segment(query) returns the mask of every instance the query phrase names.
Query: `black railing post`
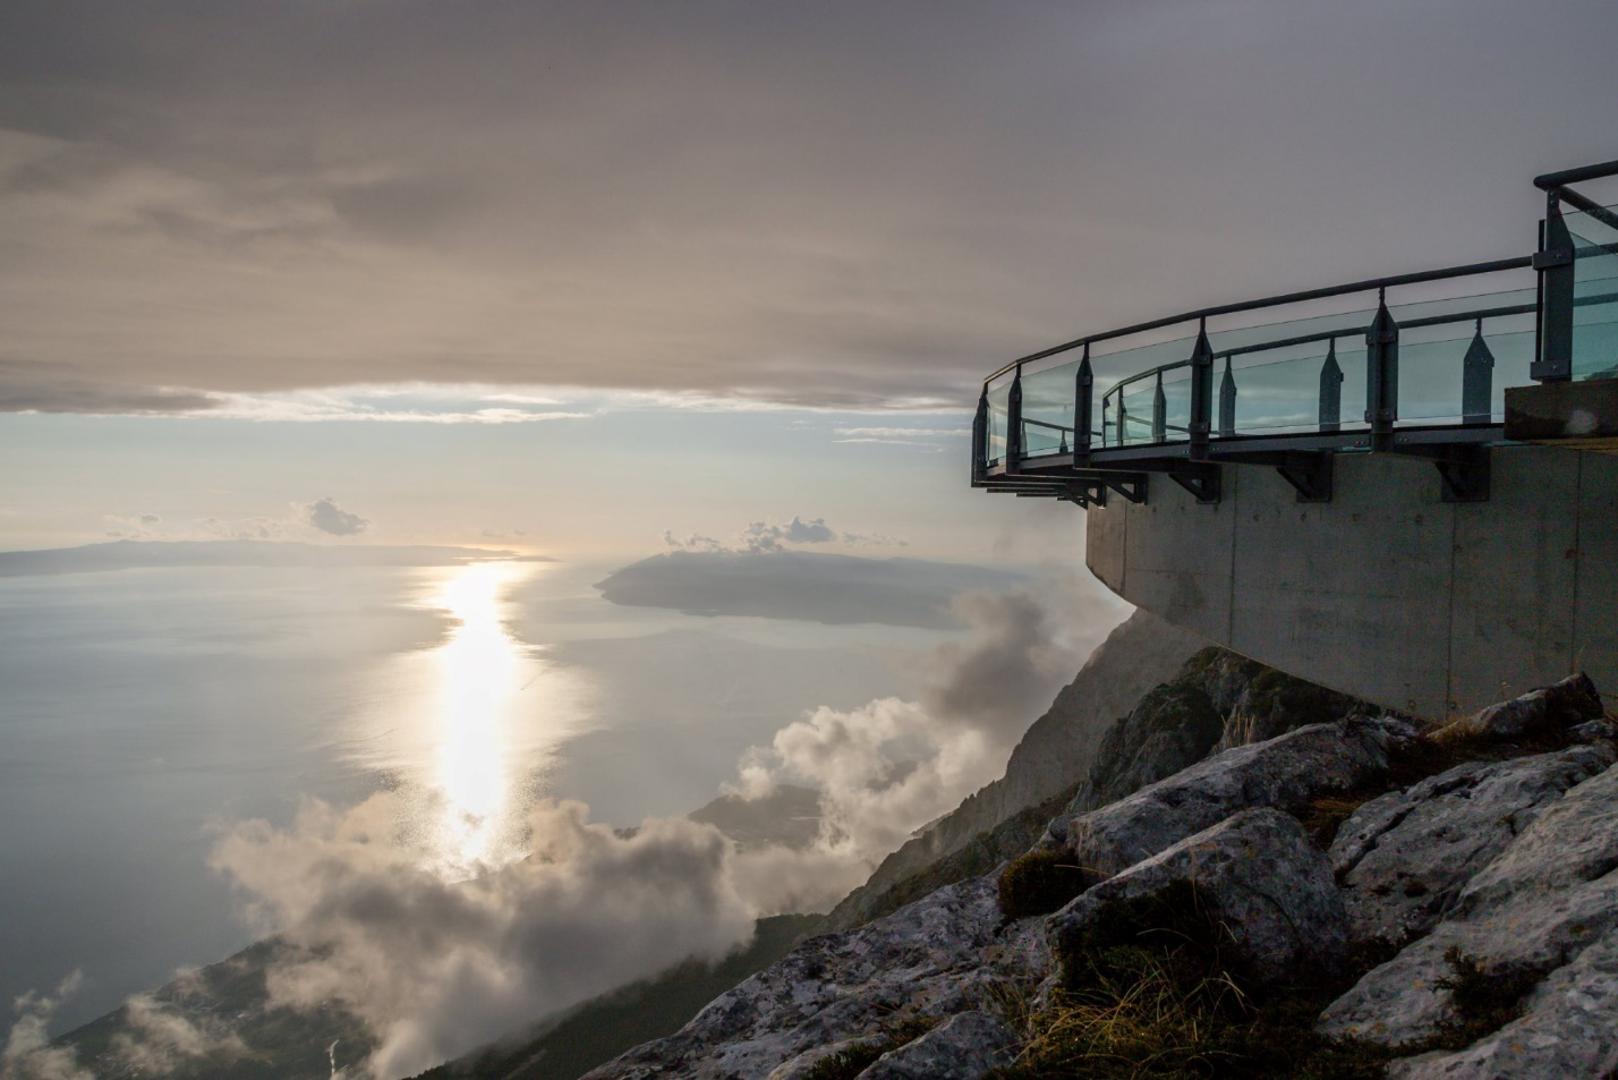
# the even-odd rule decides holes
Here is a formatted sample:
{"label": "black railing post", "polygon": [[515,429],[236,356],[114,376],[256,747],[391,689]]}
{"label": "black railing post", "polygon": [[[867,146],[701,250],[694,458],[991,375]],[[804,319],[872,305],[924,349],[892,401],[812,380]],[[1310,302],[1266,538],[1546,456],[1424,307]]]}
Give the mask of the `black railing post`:
{"label": "black railing post", "polygon": [[1008,395],[1006,445],[1004,466],[1006,474],[1018,473],[1023,451],[1023,440],[1021,364],[1018,364]]}
{"label": "black railing post", "polygon": [[1074,424],[1075,436],[1073,451],[1075,456],[1088,454],[1091,446],[1093,390],[1094,380],[1089,355],[1089,345],[1086,343],[1076,375]]}
{"label": "black railing post", "polygon": [[1367,350],[1367,407],[1366,420],[1371,426],[1373,450],[1384,450],[1391,447],[1394,425],[1397,418],[1398,386],[1398,326],[1385,304],[1385,290],[1379,290],[1379,308],[1366,334]]}
{"label": "black railing post", "polygon": [[973,460],[972,467],[972,481],[974,486],[982,482],[986,475],[988,452],[988,424],[989,408],[986,384],[980,394],[973,422],[972,433]]}
{"label": "black railing post", "polygon": [[1575,279],[1574,253],[1571,235],[1563,218],[1557,190],[1548,192],[1546,217],[1541,230],[1541,249],[1534,257],[1533,266],[1539,273],[1539,309],[1537,321],[1537,352],[1530,371],[1531,378],[1542,382],[1570,380],[1572,375],[1573,329]]}
{"label": "black railing post", "polygon": [[1114,395],[1116,402],[1116,415],[1114,419],[1114,432],[1117,446],[1123,446],[1127,444],[1126,428],[1128,419],[1126,406],[1122,390],[1115,390]]}
{"label": "black railing post", "polygon": [[1344,377],[1335,354],[1335,337],[1329,341],[1328,350],[1320,373],[1319,384],[1319,430],[1324,433],[1334,433],[1341,430],[1341,387]]}
{"label": "black railing post", "polygon": [[1190,360],[1191,366],[1191,381],[1190,414],[1188,427],[1189,457],[1194,460],[1206,460],[1211,429],[1213,354],[1206,332],[1206,321],[1199,322],[1199,331]]}
{"label": "black railing post", "polygon": [[1152,416],[1152,442],[1161,443],[1166,440],[1166,399],[1163,387],[1162,372],[1160,368],[1156,374]]}
{"label": "black railing post", "polygon": [[1482,333],[1482,319],[1478,318],[1475,333],[1463,359],[1462,400],[1463,424],[1488,423],[1492,415],[1492,372],[1495,365],[1495,359]]}
{"label": "black railing post", "polygon": [[1227,353],[1219,393],[1219,434],[1221,438],[1233,437],[1237,431],[1235,417],[1238,388],[1233,377],[1231,356]]}

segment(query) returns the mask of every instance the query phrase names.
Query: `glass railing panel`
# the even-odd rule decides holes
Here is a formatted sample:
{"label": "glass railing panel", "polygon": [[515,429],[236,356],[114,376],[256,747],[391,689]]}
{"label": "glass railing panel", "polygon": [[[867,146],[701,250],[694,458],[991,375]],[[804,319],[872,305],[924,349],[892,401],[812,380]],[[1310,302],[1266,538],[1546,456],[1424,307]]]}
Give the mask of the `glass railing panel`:
{"label": "glass railing panel", "polygon": [[[1320,409],[1320,378],[1326,352],[1322,345],[1315,354],[1281,359],[1259,360],[1260,354],[1248,354],[1245,366],[1232,365],[1229,378],[1235,389],[1232,433],[1236,435],[1276,434],[1314,431],[1318,429]],[[1214,432],[1224,435],[1221,395],[1227,384],[1222,361],[1216,369],[1213,398]]]}
{"label": "glass railing panel", "polygon": [[1191,400],[1193,369],[1188,365],[1161,373],[1165,407],[1163,442],[1182,442],[1188,440],[1191,420]]}
{"label": "glass railing panel", "polygon": [[1012,376],[1004,375],[989,383],[986,395],[988,405],[986,449],[986,464],[992,466],[1003,463],[1006,451],[1009,398]]}
{"label": "glass railing panel", "polygon": [[1029,457],[1070,452],[1075,438],[1074,415],[1078,359],[1022,375],[1023,451],[1024,457]]}
{"label": "glass railing panel", "polygon": [[[1397,411],[1399,425],[1497,422],[1503,419],[1504,388],[1527,384],[1534,345],[1534,314],[1527,312],[1401,330]],[[1497,304],[1487,310],[1509,309],[1520,305]]]}
{"label": "glass railing panel", "polygon": [[1140,445],[1154,442],[1154,406],[1157,386],[1155,377],[1147,377],[1127,384],[1113,395],[1115,404],[1114,427],[1118,446]]}
{"label": "glass railing panel", "polygon": [[1565,214],[1574,247],[1575,304],[1573,321],[1572,364],[1574,379],[1618,377],[1618,230],[1587,213]]}
{"label": "glass railing panel", "polygon": [[1179,337],[1170,341],[1106,351],[1117,342],[1101,342],[1092,347],[1092,369],[1096,380],[1095,393],[1098,397],[1124,379],[1165,365],[1188,360],[1193,352],[1195,337]]}

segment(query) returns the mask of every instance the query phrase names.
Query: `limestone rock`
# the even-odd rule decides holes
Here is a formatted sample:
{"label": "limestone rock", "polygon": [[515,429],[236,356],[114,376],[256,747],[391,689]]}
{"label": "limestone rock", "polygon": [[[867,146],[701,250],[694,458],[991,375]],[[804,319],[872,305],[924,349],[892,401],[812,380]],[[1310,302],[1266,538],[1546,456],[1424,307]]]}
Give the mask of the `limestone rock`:
{"label": "limestone rock", "polygon": [[999,1019],[981,1010],[972,1010],[954,1016],[918,1039],[885,1054],[859,1075],[859,1080],[976,1080],[995,1068],[1009,1063],[1012,1055],[1009,1050],[1016,1037]]}
{"label": "limestone rock", "polygon": [[783,1064],[806,1067],[835,1044],[883,1038],[888,1025],[912,1017],[948,1017],[978,1008],[986,985],[1009,978],[1033,984],[1043,977],[1050,964],[1039,919],[1001,928],[992,876],[945,887],[885,918],[852,931],[821,936],[802,943],[785,958],[715,999],[679,1032],[641,1046],[588,1074],[594,1080],[679,1076],[707,1080],[735,1077],[766,1077]]}
{"label": "limestone rock", "polygon": [[1354,716],[1338,722],[1310,725],[1268,741],[1230,749],[1100,809],[1075,816],[1065,814],[1053,820],[1047,830],[1047,844],[1070,846],[1081,865],[1110,876],[1241,810],[1262,805],[1297,811],[1318,794],[1349,791],[1381,779],[1388,771],[1390,750],[1414,737],[1414,730],[1398,719]]}
{"label": "limestone rock", "polygon": [[1528,1000],[1525,1015],[1462,1051],[1429,1053],[1394,1063],[1388,1075],[1396,1080],[1436,1080],[1440,1078],[1609,1077],[1618,1069],[1618,951],[1618,933],[1609,933],[1569,964],[1552,973]]}
{"label": "limestone rock", "polygon": [[1344,908],[1325,857],[1313,847],[1296,819],[1268,807],[1241,812],[1170,847],[1089,889],[1048,920],[1048,931],[1054,955],[1071,955],[1083,949],[1093,928],[1120,904],[1132,907],[1172,895],[1176,886],[1193,885],[1208,917],[1230,935],[1228,947],[1256,981],[1279,981],[1304,967],[1331,970],[1343,959],[1347,945]]}
{"label": "limestone rock", "polygon": [[1582,722],[1603,718],[1604,712],[1599,693],[1589,677],[1579,672],[1553,684],[1505,702],[1489,706],[1471,716],[1456,720],[1435,732],[1434,737],[1440,740],[1475,738],[1507,741],[1544,732],[1570,728]]}
{"label": "limestone rock", "polygon": [[1432,929],[1453,906],[1472,877],[1510,844],[1549,805],[1570,788],[1613,764],[1618,755],[1609,744],[1576,746],[1564,751],[1499,762],[1470,762],[1364,804],[1342,824],[1328,854],[1333,870],[1344,889],[1352,936],[1357,940],[1376,940],[1399,946]]}
{"label": "limestone rock", "polygon": [[1323,1012],[1319,1026],[1326,1035],[1350,1036],[1393,1046],[1419,1042],[1459,1019],[1450,993],[1438,984],[1451,972],[1446,955],[1452,949],[1478,963],[1485,970],[1547,974],[1573,961],[1586,949],[1618,927],[1618,767],[1610,767],[1541,809],[1530,825],[1463,888],[1451,914],[1427,936],[1414,941],[1390,961],[1372,970]]}

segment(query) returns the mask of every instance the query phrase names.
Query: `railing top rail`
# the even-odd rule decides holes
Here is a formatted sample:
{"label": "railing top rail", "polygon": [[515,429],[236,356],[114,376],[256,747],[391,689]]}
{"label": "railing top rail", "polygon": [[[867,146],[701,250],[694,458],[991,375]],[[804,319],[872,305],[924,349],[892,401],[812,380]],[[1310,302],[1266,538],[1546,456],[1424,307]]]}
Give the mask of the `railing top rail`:
{"label": "railing top rail", "polygon": [[[1367,326],[1359,324],[1216,350],[1212,354],[1215,359],[1247,355],[1300,345],[1331,341],[1364,334]],[[1399,324],[1402,329],[1414,329],[1517,315],[1532,314],[1537,310],[1534,302],[1465,310],[1444,314],[1404,320]],[[1147,369],[1119,380],[1103,393],[1104,398],[1112,395],[1128,384],[1151,378],[1161,371],[1190,366],[1190,360],[1182,360]],[[1618,301],[1618,294],[1578,299],[1575,304]]]}
{"label": "railing top rail", "polygon": [[1569,184],[1618,175],[1618,160],[1616,160],[1544,174],[1535,178],[1533,182],[1536,187],[1548,191]]}
{"label": "railing top rail", "polygon": [[[1205,308],[1089,335],[1020,357],[1001,366],[984,379],[985,384],[1008,373],[1023,365],[1090,344],[1146,332],[1182,323],[1366,291],[1531,267],[1532,256],[1517,257],[1362,280],[1349,283]],[[1612,167],[1618,173],[1618,162]]]}

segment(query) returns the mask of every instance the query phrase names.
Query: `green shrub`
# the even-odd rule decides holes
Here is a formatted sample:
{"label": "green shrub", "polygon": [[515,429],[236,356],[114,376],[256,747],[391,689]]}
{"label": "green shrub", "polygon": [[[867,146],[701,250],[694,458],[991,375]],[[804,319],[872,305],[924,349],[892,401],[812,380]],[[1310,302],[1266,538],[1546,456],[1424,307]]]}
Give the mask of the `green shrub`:
{"label": "green shrub", "polygon": [[1056,911],[1097,881],[1099,876],[1075,864],[1073,852],[1064,850],[1030,852],[1014,860],[1002,871],[998,880],[998,896],[1000,909],[1005,919],[1012,920]]}

